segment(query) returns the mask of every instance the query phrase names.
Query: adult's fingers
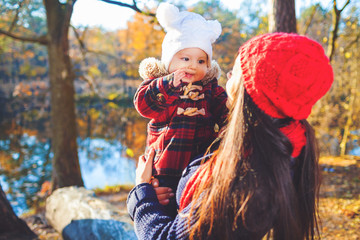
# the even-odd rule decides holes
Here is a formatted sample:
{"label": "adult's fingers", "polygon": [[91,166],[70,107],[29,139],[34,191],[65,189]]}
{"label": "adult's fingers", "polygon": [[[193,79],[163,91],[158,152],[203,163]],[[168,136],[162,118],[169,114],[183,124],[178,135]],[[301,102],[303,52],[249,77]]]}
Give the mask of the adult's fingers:
{"label": "adult's fingers", "polygon": [[138,168],[139,164],[144,164],[146,160],[144,155],[141,155],[138,160],[137,165]]}
{"label": "adult's fingers", "polygon": [[170,201],[169,199],[166,199],[159,201],[160,204],[166,206],[164,205],[168,205]]}
{"label": "adult's fingers", "polygon": [[169,204],[170,198],[174,197],[174,194],[171,188],[165,187],[159,187],[159,181],[157,178],[153,178],[151,182],[152,186],[153,186],[157,196],[158,200],[160,204],[165,205]]}
{"label": "adult's fingers", "polygon": [[172,192],[171,188],[165,187],[157,187],[159,188],[155,188],[155,190],[157,197],[159,201],[166,199],[168,199],[172,197],[174,197],[174,193]]}
{"label": "adult's fingers", "polygon": [[152,165],[155,154],[155,153],[154,149],[150,149],[149,153],[147,157],[141,156],[139,159],[138,164],[136,171],[136,185],[143,183],[149,183],[151,179],[152,175]]}
{"label": "adult's fingers", "polygon": [[151,182],[152,186],[155,188],[159,187],[159,180],[157,178],[153,178]]}
{"label": "adult's fingers", "polygon": [[150,149],[150,150],[146,158],[145,163],[147,165],[151,165],[152,168],[152,164],[155,156],[155,151],[154,149]]}
{"label": "adult's fingers", "polygon": [[165,205],[166,205],[170,202],[170,198],[174,197],[174,193],[168,193],[166,189],[165,191],[167,192],[160,194],[157,193],[157,197],[160,204]]}

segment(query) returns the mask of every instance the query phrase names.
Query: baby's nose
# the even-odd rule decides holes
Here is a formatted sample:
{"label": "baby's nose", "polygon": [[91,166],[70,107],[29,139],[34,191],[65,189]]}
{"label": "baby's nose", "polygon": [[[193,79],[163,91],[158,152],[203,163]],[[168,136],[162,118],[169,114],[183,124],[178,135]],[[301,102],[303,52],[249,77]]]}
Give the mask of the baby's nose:
{"label": "baby's nose", "polygon": [[186,70],[187,73],[190,74],[195,74],[196,72],[194,68],[189,66]]}
{"label": "baby's nose", "polygon": [[192,70],[196,69],[196,65],[197,67],[196,63],[192,62],[189,62],[188,66],[186,67],[189,69],[194,69]]}

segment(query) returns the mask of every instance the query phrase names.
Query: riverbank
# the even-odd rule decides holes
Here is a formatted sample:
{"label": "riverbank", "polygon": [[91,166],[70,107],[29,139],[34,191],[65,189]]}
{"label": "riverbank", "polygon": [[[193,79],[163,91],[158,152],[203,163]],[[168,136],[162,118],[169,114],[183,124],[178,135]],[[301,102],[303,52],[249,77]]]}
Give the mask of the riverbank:
{"label": "riverbank", "polygon": [[[319,208],[319,212],[321,219],[321,227],[320,227],[322,239],[327,240],[343,239],[350,240],[360,240],[359,230],[360,228],[360,157],[347,156],[345,157],[323,157],[320,161],[323,178],[321,188]],[[44,212],[41,209],[39,213],[30,215],[23,218],[34,232],[39,236],[39,239],[54,240],[61,240],[61,234],[57,233],[52,227],[48,225],[44,216]],[[129,191],[129,187],[117,187],[112,188],[108,188],[103,191],[97,190],[95,194],[102,199],[111,203],[120,209],[126,209],[126,198]]]}

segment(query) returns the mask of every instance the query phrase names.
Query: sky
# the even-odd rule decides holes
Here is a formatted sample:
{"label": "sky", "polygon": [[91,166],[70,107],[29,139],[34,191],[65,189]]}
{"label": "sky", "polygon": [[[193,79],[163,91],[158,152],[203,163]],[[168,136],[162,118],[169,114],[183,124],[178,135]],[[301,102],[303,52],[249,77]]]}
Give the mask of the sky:
{"label": "sky", "polygon": [[[99,0],[78,0],[75,4],[73,13],[72,18],[72,24],[75,26],[100,26],[108,30],[114,30],[126,28],[126,24],[131,18],[135,13],[135,11],[129,8],[119,6],[103,2]],[[234,9],[239,8],[240,4],[243,1],[238,1],[238,4],[234,4],[234,0],[221,0],[225,7]],[[195,0],[187,0],[187,3],[190,5],[199,1]],[[122,0],[121,2],[132,4],[132,0]],[[137,1],[139,2],[138,7],[142,10],[142,1]],[[151,3],[146,6],[153,6],[153,1],[145,1]]]}
{"label": "sky", "polygon": [[[99,0],[78,0],[75,4],[73,13],[72,18],[72,24],[77,27],[82,26],[96,27],[101,27],[107,30],[113,31],[118,29],[122,29],[126,28],[126,24],[136,12],[131,9],[103,2]],[[240,7],[242,2],[247,0],[220,0],[224,7],[230,10],[238,10]],[[298,14],[299,9],[303,7],[312,3],[317,2],[316,0],[296,0],[297,15]],[[198,0],[186,0],[187,5],[191,5],[194,3],[198,2]],[[138,7],[141,9],[143,5],[140,3],[143,2],[150,3],[149,7],[153,1],[139,1]],[[262,7],[268,8],[267,4],[268,0],[264,0],[265,4],[258,7],[264,8]],[[132,1],[127,0],[123,0],[121,1],[132,4]],[[331,0],[321,0],[328,4]],[[256,2],[261,2],[260,0]]]}

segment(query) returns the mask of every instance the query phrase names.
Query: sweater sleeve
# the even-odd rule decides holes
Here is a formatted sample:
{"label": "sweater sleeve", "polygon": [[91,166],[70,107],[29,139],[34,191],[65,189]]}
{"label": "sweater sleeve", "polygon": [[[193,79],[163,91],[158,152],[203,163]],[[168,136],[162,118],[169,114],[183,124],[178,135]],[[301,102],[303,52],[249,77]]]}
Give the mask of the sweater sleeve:
{"label": "sweater sleeve", "polygon": [[127,206],[130,217],[134,220],[135,232],[139,240],[148,239],[186,239],[188,235],[188,223],[187,218],[179,214],[174,219],[166,215],[164,207],[158,202],[155,191],[151,185],[147,183],[142,183],[133,188],[129,194],[127,202]]}
{"label": "sweater sleeve", "polygon": [[151,118],[155,118],[165,110],[177,99],[178,99],[181,88],[181,85],[175,88],[173,84],[174,78],[174,74],[171,74],[164,77],[153,79],[143,81],[135,94],[134,99],[134,103],[135,107],[140,114],[144,117]]}

